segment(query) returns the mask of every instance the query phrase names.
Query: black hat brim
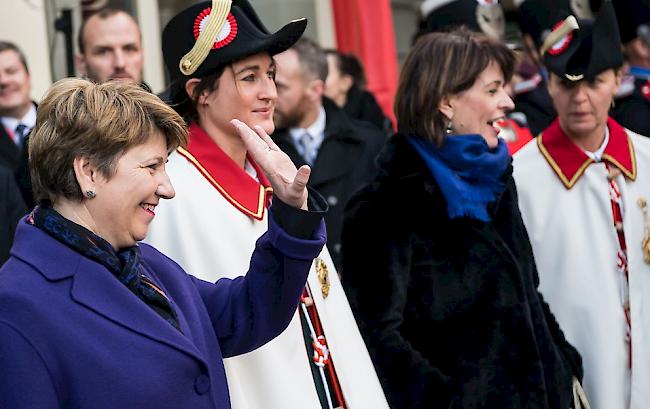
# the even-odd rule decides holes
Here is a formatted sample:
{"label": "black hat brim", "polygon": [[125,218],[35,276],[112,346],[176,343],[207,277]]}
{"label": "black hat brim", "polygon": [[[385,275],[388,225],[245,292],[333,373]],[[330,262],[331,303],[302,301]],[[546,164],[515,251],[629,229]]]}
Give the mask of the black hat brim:
{"label": "black hat brim", "polygon": [[243,1],[242,7],[237,6],[238,2],[234,2],[231,11],[237,23],[237,33],[232,42],[218,49],[212,49],[196,71],[188,76],[180,71],[179,63],[182,57],[190,51],[196,42],[193,30],[194,21],[205,8],[210,6],[210,2],[199,3],[185,10],[171,20],[163,31],[163,56],[172,82],[206,75],[220,67],[253,55],[264,52],[274,55],[284,51],[291,47],[304,33],[307,23],[306,19],[295,20],[287,24],[274,33],[269,33],[261,23],[248,3]]}
{"label": "black hat brim", "polygon": [[619,69],[623,63],[623,56],[621,50],[619,32],[614,10],[610,1],[605,1],[598,13],[595,20],[577,20],[580,28],[572,32],[570,41],[564,50],[554,53],[547,51],[544,55],[544,62],[548,70],[560,77],[575,81],[582,79],[592,80],[600,73],[609,69]]}

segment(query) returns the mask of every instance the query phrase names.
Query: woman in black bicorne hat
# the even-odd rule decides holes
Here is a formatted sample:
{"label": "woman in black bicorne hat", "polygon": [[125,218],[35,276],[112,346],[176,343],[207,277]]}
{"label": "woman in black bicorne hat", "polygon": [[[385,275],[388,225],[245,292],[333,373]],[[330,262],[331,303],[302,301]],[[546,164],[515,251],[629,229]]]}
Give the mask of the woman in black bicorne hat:
{"label": "woman in black bicorne hat", "polygon": [[519,203],[524,221],[529,232],[540,276],[540,289],[555,315],[569,342],[576,346],[583,358],[585,390],[594,408],[645,408],[650,400],[650,350],[647,343],[650,327],[650,229],[647,213],[647,203],[650,198],[650,140],[623,127],[608,115],[615,94],[621,81],[622,56],[618,28],[612,2],[605,1],[593,21],[569,16],[558,19],[542,46],[544,62],[549,72],[549,92],[559,116],[539,137],[521,150],[514,158],[514,175],[519,193]]}
{"label": "woman in black bicorne hat", "polygon": [[[213,282],[222,277],[236,278],[244,275],[255,243],[273,217],[269,212],[272,190],[267,177],[250,155],[231,121],[237,119],[257,131],[279,155],[283,154],[268,137],[274,130],[273,114],[277,93],[274,77],[277,68],[273,56],[289,48],[301,37],[306,26],[304,19],[291,22],[273,33],[268,31],[247,0],[215,1],[192,5],[172,18],[163,31],[163,54],[172,82],[168,95],[170,104],[189,122],[189,141],[187,149],[180,149],[170,157],[167,169],[176,186],[176,199],[161,206],[150,232],[149,240],[202,279]],[[244,356],[228,359],[225,365],[233,406],[240,409],[267,408],[387,408],[382,390],[327,251],[313,264],[301,304],[287,330],[270,343]]]}

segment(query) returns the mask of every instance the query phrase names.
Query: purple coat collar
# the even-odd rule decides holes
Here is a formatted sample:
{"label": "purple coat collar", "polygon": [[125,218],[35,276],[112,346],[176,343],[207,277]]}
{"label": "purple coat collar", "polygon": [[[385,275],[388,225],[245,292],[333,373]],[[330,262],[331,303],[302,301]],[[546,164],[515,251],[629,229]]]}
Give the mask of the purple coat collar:
{"label": "purple coat collar", "polygon": [[[100,264],[83,256],[39,229],[21,220],[17,227],[15,239],[11,254],[31,266],[51,282],[69,278],[73,280],[70,292],[71,299],[110,320],[117,323],[130,330],[156,341],[169,345],[198,359],[203,360],[202,356],[190,341],[191,334],[182,311],[178,311],[180,325],[187,338],[165,322],[115,278],[110,271]],[[146,254],[150,251],[144,251],[142,260],[148,274],[169,296],[173,304],[173,298],[154,273],[148,267]],[[140,249],[153,250],[150,246],[140,243]],[[39,243],[38,248],[29,243]]]}

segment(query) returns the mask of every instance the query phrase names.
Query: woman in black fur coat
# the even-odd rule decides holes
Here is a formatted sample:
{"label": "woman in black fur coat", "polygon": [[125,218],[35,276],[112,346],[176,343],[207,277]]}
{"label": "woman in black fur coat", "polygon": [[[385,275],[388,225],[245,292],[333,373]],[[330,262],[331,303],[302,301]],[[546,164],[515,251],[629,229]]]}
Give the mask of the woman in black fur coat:
{"label": "woman in black fur coat", "polygon": [[343,282],[392,409],[423,408],[567,409],[573,405],[574,380],[583,377],[580,355],[567,341],[538,290],[538,277],[529,240],[519,212],[510,157],[493,124],[514,106],[504,89],[513,72],[513,55],[504,45],[463,29],[447,33],[433,33],[422,37],[409,54],[403,68],[395,105],[400,133],[390,139],[379,159],[381,170],[376,179],[349,202],[343,233]]}

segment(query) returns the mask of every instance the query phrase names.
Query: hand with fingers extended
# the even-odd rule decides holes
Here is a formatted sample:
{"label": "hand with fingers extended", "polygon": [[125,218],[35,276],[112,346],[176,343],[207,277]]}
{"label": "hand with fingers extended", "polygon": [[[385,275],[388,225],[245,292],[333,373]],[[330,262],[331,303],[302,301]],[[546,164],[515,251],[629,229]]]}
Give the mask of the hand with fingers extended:
{"label": "hand with fingers extended", "polygon": [[306,187],[311,171],[310,167],[305,165],[297,169],[289,157],[281,150],[277,146],[266,132],[259,126],[255,126],[254,130],[239,120],[233,118],[231,122],[244,142],[248,151],[267,176],[274,190],[274,194],[286,204],[306,210],[307,206],[308,191]]}

